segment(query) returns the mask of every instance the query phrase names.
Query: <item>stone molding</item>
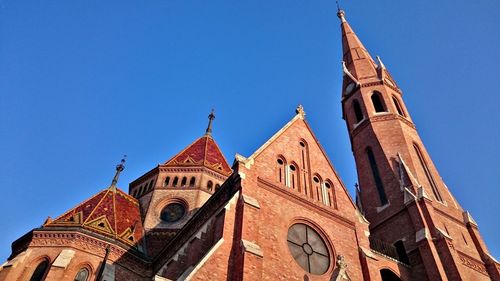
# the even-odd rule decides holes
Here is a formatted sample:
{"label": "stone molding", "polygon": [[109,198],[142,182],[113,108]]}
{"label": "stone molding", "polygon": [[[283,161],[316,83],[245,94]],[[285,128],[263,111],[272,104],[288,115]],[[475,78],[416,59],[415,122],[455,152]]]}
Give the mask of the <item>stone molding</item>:
{"label": "stone molding", "polygon": [[469,256],[462,252],[458,251],[457,251],[459,258],[463,265],[464,265],[484,275],[489,276],[485,266],[482,262],[475,259]]}

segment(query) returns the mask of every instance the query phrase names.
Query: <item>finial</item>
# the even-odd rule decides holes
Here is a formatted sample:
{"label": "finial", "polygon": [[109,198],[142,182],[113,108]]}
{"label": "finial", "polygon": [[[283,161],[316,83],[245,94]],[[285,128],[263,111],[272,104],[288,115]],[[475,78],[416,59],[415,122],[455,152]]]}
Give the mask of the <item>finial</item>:
{"label": "finial", "polygon": [[296,109],[296,114],[299,115],[303,120],[306,114],[304,110],[304,107],[300,104],[299,104]]}
{"label": "finial", "polygon": [[118,181],[119,176],[122,171],[123,171],[125,167],[124,163],[125,165],[127,155],[124,155],[120,162],[116,167],[116,172],[111,184],[111,187],[115,187]]}
{"label": "finial", "polygon": [[341,22],[345,22],[346,21],[345,18],[345,12],[344,10],[340,8],[340,5],[338,1],[336,1],[338,12],[337,10],[337,15],[341,21]]}
{"label": "finial", "polygon": [[212,110],[208,117],[209,121],[206,131],[205,135],[211,135],[212,131],[212,123],[215,118],[214,111],[214,109],[212,109]]}
{"label": "finial", "polygon": [[383,68],[381,69],[386,69],[386,68],[381,59],[380,56],[377,55],[376,58],[378,62],[379,67]]}

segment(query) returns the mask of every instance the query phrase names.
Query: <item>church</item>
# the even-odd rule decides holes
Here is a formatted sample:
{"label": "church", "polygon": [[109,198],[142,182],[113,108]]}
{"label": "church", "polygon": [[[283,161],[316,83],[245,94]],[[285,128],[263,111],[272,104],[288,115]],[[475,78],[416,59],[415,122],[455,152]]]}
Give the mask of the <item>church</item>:
{"label": "church", "polygon": [[500,280],[500,264],[490,253],[471,214],[461,207],[440,176],[418,133],[403,99],[402,91],[379,57],[371,56],[349,24],[344,11],[339,9],[338,14],[342,36],[343,63],[342,110],[355,160],[359,183],[355,198],[351,197],[308,122],[304,108],[299,105],[289,121],[250,156],[237,155],[232,162],[228,162],[212,134],[215,112],[209,114],[206,132],[164,163],[155,166],[129,184],[128,193],[118,187],[120,173],[125,169],[125,158],[116,167],[116,173],[110,185],[54,219],[49,218],[39,227],[33,229],[13,242],[11,256],[0,266],[0,280],[75,280],[79,281],[102,280],[110,281],[220,280],[371,281]]}

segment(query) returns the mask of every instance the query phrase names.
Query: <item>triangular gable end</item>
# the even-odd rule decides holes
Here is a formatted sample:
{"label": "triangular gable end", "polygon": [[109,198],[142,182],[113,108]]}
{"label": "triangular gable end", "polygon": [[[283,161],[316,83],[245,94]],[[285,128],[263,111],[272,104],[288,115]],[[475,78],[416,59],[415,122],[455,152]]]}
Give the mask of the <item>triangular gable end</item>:
{"label": "triangular gable end", "polygon": [[309,134],[308,139],[313,140],[308,142],[310,146],[314,145],[318,148],[321,153],[334,176],[340,185],[343,192],[347,199],[350,203],[352,207],[356,209],[356,205],[352,199],[345,186],[338,175],[333,165],[321,144],[319,142],[312,130],[310,126],[305,118],[305,113],[301,110],[300,106],[295,116],[286,124],[279,130],[267,141],[252,154],[246,161],[252,162],[259,158],[259,157],[265,150],[269,149],[272,144],[278,141],[282,135],[286,134],[290,129],[301,122],[303,123]]}

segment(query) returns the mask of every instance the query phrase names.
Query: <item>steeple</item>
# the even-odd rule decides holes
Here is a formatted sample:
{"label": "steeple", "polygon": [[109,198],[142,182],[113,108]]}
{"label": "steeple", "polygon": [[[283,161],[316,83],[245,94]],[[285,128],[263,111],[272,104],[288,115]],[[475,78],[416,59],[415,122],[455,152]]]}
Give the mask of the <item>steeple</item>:
{"label": "steeple", "polygon": [[205,135],[207,135],[211,136],[212,130],[212,125],[214,118],[215,120],[214,109],[212,109],[212,110],[208,117],[209,121],[206,131]]}
{"label": "steeple", "polygon": [[345,18],[345,11],[339,8],[337,15],[341,21],[343,56],[343,60],[347,70],[357,81],[365,80],[378,77],[377,66],[372,58]]}
{"label": "steeple", "polygon": [[120,173],[124,170],[125,166],[124,166],[126,159],[126,157],[128,156],[124,155],[120,162],[116,167],[116,171],[111,184],[111,187],[116,187],[116,185],[118,181]]}

